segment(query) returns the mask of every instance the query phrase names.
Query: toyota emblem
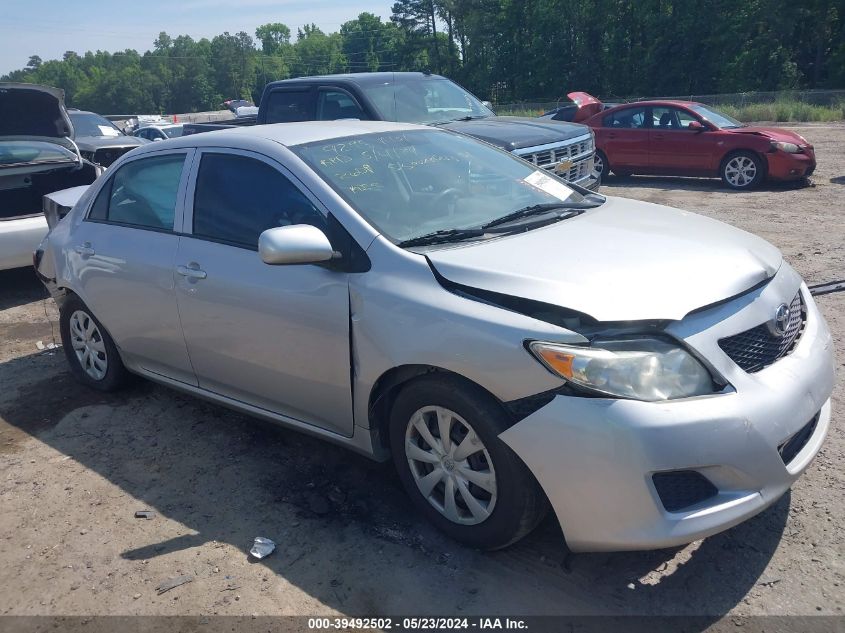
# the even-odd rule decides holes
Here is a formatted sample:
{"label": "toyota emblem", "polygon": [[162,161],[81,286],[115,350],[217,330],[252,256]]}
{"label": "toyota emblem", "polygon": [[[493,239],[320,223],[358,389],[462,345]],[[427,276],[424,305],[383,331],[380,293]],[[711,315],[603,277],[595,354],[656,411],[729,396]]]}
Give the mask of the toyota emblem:
{"label": "toyota emblem", "polygon": [[774,317],[769,324],[770,332],[781,339],[786,333],[790,322],[791,311],[789,306],[785,304],[782,304],[776,309]]}

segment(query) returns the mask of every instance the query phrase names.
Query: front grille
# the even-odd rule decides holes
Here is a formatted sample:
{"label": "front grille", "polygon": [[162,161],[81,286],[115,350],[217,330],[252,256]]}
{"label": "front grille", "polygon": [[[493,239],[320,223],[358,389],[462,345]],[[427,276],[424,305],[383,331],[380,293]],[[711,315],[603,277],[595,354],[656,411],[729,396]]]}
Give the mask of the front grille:
{"label": "front grille", "polygon": [[784,334],[780,336],[774,334],[767,323],[762,324],[741,333],[718,340],[719,346],[740,368],[749,373],[757,372],[772,364],[792,351],[800,338],[806,319],[806,310],[799,290],[791,302],[789,320]]}
{"label": "front grille", "polygon": [[[569,181],[576,181],[588,176],[592,170],[592,161],[588,160],[594,149],[592,138],[588,137],[583,139],[518,150],[515,153],[524,159],[543,169],[555,172],[559,176]],[[572,161],[573,165],[566,171],[562,172],[557,170],[558,165],[565,161]]]}
{"label": "front grille", "polygon": [[816,428],[820,415],[820,411],[802,428],[778,447],[778,451],[784,464],[788,465],[806,445]]}
{"label": "front grille", "polygon": [[718,490],[706,477],[697,471],[687,470],[661,472],[653,474],[652,479],[658,495],[665,509],[670,512],[676,512],[700,503],[717,495]]}
{"label": "front grille", "polygon": [[114,162],[121,156],[134,148],[134,147],[105,148],[97,150],[94,154],[94,162],[106,167],[110,166]]}

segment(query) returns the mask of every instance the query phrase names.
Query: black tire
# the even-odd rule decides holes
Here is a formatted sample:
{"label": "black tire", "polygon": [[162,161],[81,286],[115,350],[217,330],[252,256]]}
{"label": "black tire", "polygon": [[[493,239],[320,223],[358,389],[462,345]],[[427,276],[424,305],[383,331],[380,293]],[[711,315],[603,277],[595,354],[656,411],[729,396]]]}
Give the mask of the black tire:
{"label": "black tire", "polygon": [[[393,404],[390,420],[390,445],[395,464],[404,487],[416,506],[435,526],[457,541],[485,550],[499,549],[514,543],[535,528],[548,511],[548,502],[538,483],[522,461],[498,436],[512,424],[509,417],[499,404],[479,387],[459,378],[430,375],[415,380],[404,386]],[[410,463],[405,451],[406,433],[416,412],[434,406],[450,410],[459,416],[472,428],[484,446],[457,466],[452,462],[456,477],[460,477],[460,464],[469,464],[471,459],[481,460],[495,475],[495,501],[488,516],[476,524],[467,525],[452,521],[433,505],[417,485]],[[461,512],[470,514],[462,492],[456,488],[454,498]],[[467,429],[456,422],[452,429],[453,445],[459,444],[460,432]],[[445,479],[436,484],[432,494],[442,494],[445,503]],[[484,490],[462,479],[465,488],[484,496]]]}
{"label": "black tire", "polygon": [[[749,151],[736,151],[726,156],[720,166],[720,176],[724,184],[728,187],[735,190],[750,190],[759,185],[765,177],[765,162],[757,153]],[[753,176],[750,175],[753,170]]]}
{"label": "black tire", "polygon": [[[128,378],[128,373],[121,359],[118,351],[111,337],[107,331],[79,297],[71,295],[63,303],[60,312],[60,331],[64,352],[70,366],[71,373],[80,383],[97,390],[107,392],[114,391],[124,386]],[[92,322],[96,329],[91,343],[102,341],[103,352],[90,351],[91,354],[96,354],[101,363],[105,358],[105,370],[101,378],[96,378],[87,372],[74,346],[74,341],[79,339],[72,332],[71,320],[76,314],[81,314]]]}
{"label": "black tire", "polygon": [[610,164],[605,153],[601,150],[596,150],[594,161],[594,170],[598,173],[600,180],[604,180],[610,172]]}

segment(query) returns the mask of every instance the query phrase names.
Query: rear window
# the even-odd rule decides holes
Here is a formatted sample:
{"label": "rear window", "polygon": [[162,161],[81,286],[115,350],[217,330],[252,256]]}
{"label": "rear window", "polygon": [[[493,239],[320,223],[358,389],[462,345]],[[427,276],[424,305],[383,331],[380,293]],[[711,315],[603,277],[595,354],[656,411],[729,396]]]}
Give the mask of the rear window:
{"label": "rear window", "polygon": [[77,160],[76,155],[69,150],[54,143],[34,141],[1,141],[0,146],[0,167],[8,167],[16,165],[23,165],[59,162],[73,162]]}

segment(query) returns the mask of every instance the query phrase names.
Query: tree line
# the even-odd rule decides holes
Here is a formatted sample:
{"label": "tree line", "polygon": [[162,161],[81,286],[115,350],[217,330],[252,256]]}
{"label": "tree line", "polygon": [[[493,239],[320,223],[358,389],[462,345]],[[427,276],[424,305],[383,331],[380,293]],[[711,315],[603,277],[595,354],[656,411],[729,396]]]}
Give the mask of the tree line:
{"label": "tree line", "polygon": [[337,32],[327,33],[314,25],[298,28],[295,34],[282,21],[260,25],[253,34],[226,32],[211,39],[161,33],[147,52],[67,51],[61,60],[44,61],[34,54],[25,68],[11,72],[1,80],[40,83],[64,88],[68,105],[108,113],[176,113],[217,109],[225,98],[246,98],[257,102],[266,82],[292,77],[345,72],[426,70],[450,76],[481,97],[501,103],[522,100],[554,100],[575,89],[609,97],[646,96],[845,87],[845,0],[546,0],[398,0],[387,21],[367,12],[343,24]]}

